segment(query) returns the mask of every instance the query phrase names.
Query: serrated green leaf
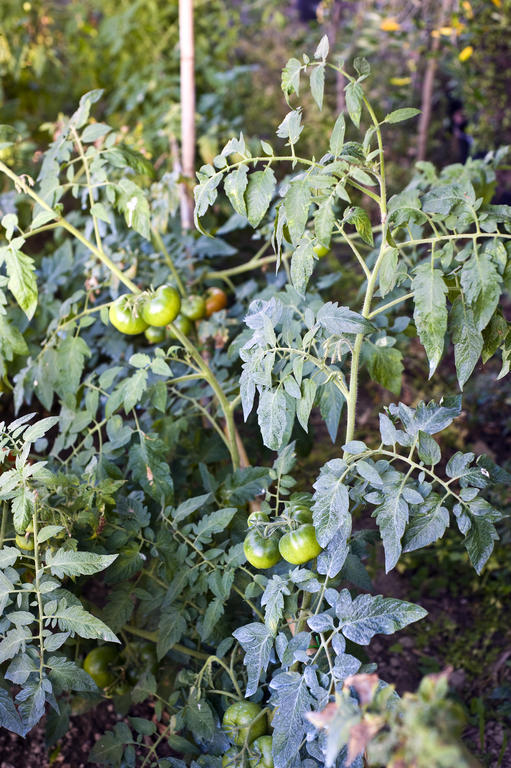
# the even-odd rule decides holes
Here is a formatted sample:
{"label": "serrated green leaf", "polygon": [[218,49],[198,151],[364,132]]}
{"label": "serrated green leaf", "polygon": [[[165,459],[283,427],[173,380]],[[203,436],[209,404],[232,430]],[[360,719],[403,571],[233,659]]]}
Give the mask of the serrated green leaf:
{"label": "serrated green leaf", "polygon": [[349,115],[352,121],[357,128],[359,127],[362,107],[363,93],[361,86],[356,82],[351,81],[345,88],[346,106]]}
{"label": "serrated green leaf", "polygon": [[325,65],[321,64],[313,68],[310,75],[310,86],[312,95],[319,109],[322,110],[324,93],[325,73]]}
{"label": "serrated green leaf", "polygon": [[313,520],[318,542],[322,547],[326,547],[336,534],[340,533],[346,541],[351,533],[351,516],[349,512],[349,501],[348,486],[343,482],[347,465],[342,459],[333,459],[325,464],[320,471],[319,477],[313,485],[315,492],[313,498]]}
{"label": "serrated green leaf", "polygon": [[370,245],[374,244],[371,222],[367,213],[365,210],[359,207],[352,207],[345,216],[345,221],[353,225],[364,242]]}
{"label": "serrated green leaf", "polygon": [[270,204],[275,189],[276,183],[275,176],[271,168],[267,168],[263,171],[257,171],[249,175],[248,185],[246,195],[247,217],[252,227],[256,228],[262,220]]}
{"label": "serrated green leaf", "polygon": [[304,179],[298,179],[291,183],[283,201],[284,208],[289,231],[293,245],[297,245],[300,241],[304,232],[308,217],[309,208],[311,201],[311,192],[310,187]]}
{"label": "serrated green leaf", "polygon": [[345,133],[345,118],[343,113],[340,113],[337,118],[332,131],[330,139],[330,151],[336,158],[340,155],[343,149]]}
{"label": "serrated green leaf", "polygon": [[11,245],[0,250],[1,255],[5,261],[6,269],[8,277],[8,287],[20,307],[26,315],[29,320],[34,316],[38,301],[38,292],[35,274],[35,265],[33,259],[14,247],[14,240]]}
{"label": "serrated green leaf", "polygon": [[415,305],[414,318],[421,342],[425,348],[429,363],[429,379],[433,375],[443,354],[444,344],[444,338],[447,328],[447,317],[446,298],[447,288],[440,270],[433,267],[431,263],[418,265],[412,284]]}
{"label": "serrated green leaf", "polygon": [[91,552],[77,552],[60,548],[54,553],[48,550],[46,556],[46,565],[52,575],[61,579],[66,576],[90,575],[105,570],[117,559],[118,555],[102,555]]}
{"label": "serrated green leaf", "polygon": [[386,123],[398,123],[412,118],[419,114],[420,114],[420,110],[415,108],[402,108],[396,110],[392,112],[386,116],[383,122]]}
{"label": "serrated green leaf", "polygon": [[245,194],[248,184],[248,178],[247,176],[248,170],[247,166],[241,165],[239,168],[231,172],[224,180],[224,188],[228,198],[232,206],[237,213],[242,216],[247,217],[247,207],[245,201]]}
{"label": "serrated green leaf", "polygon": [[290,271],[291,279],[294,287],[301,296],[305,295],[308,282],[314,270],[314,251],[311,242],[304,242],[298,246],[292,255]]}
{"label": "serrated green leaf", "polygon": [[451,308],[449,319],[450,330],[454,346],[456,371],[460,389],[463,389],[464,385],[470,376],[480,357],[483,347],[483,338],[475,323],[474,316],[471,308],[465,305],[463,299],[460,295],[454,302]]}
{"label": "serrated green leaf", "polygon": [[273,636],[269,629],[262,623],[255,622],[233,631],[233,635],[245,652],[244,663],[247,669],[247,676],[246,697],[253,695],[258,689],[260,677],[267,669],[270,659],[273,646]]}

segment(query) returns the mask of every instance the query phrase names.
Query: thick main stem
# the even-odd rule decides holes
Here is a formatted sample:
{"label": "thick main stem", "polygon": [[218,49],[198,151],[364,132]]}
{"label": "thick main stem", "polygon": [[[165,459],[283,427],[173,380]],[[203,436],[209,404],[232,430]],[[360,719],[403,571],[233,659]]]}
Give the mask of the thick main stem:
{"label": "thick main stem", "polygon": [[40,559],[39,555],[38,526],[37,514],[35,511],[32,518],[33,527],[34,545],[35,573],[35,579],[34,579],[38,609],[38,628],[39,650],[39,656],[40,660],[39,673],[41,683],[43,679],[44,663],[44,638],[43,633],[44,623],[44,614],[40,586]]}
{"label": "thick main stem", "polygon": [[218,381],[196,348],[174,323],[169,324],[175,336],[180,342],[193,359],[202,372],[204,378],[209,384],[217,398],[225,418],[226,422],[226,428],[232,465],[234,469],[238,469],[240,464],[233,410]]}
{"label": "thick main stem", "polygon": [[[371,304],[377,282],[379,269],[388,246],[386,242],[387,228],[387,208],[384,153],[382,135],[379,123],[372,107],[365,97],[363,101],[375,127],[379,154],[380,176],[380,198],[379,202],[382,230],[382,237],[379,255],[368,279],[362,312],[362,316],[368,320],[370,314]],[[354,438],[358,392],[358,378],[360,362],[360,356],[364,335],[361,333],[356,336],[351,360],[350,383],[347,404],[347,418],[345,443],[350,442]]]}

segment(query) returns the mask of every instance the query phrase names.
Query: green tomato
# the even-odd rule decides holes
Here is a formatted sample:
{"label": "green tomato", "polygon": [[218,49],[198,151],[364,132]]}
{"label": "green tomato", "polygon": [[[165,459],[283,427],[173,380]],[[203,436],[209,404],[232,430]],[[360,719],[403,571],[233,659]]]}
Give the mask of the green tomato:
{"label": "green tomato", "polygon": [[256,510],[249,515],[247,522],[249,528],[252,527],[258,523],[265,523],[269,522],[269,518],[267,514],[260,510]]}
{"label": "green tomato", "polygon": [[136,335],[143,332],[147,328],[148,324],[138,312],[134,301],[134,297],[129,295],[122,295],[111,304],[109,310],[109,319],[112,325],[120,332],[127,335]]}
{"label": "green tomato", "polygon": [[[192,322],[185,316],[180,314],[176,318],[173,323],[177,328],[184,336],[188,336],[191,332],[192,328]],[[166,330],[168,337],[178,340],[178,338],[170,326]]]}
{"label": "green tomato", "polygon": [[269,568],[276,564],[281,558],[277,541],[274,537],[270,538],[266,537],[256,528],[252,528],[247,534],[244,541],[244,552],[248,562],[256,568],[261,569]]}
{"label": "green tomato", "polygon": [[149,295],[142,305],[141,313],[144,320],[149,326],[159,327],[163,327],[174,320],[177,316],[179,312],[181,304],[180,296],[177,290],[173,287],[169,285],[162,285],[153,294]]}
{"label": "green tomato", "polygon": [[249,759],[250,768],[274,768],[274,764],[272,754],[272,737],[268,735],[264,735],[255,740],[251,746],[250,751],[252,753]]}
{"label": "green tomato", "polygon": [[246,701],[238,701],[230,706],[224,714],[222,724],[224,729],[234,744],[242,746],[246,743],[250,744],[256,739],[266,733],[267,723],[266,716],[260,717],[254,722],[255,718],[261,713],[261,709],[260,705],[254,702]]}
{"label": "green tomato", "polygon": [[34,540],[32,535],[28,537],[24,535],[16,534],[16,539],[15,539],[17,547],[22,550],[26,551],[30,551],[34,550]]}
{"label": "green tomato", "polygon": [[330,252],[330,248],[321,244],[322,243],[317,243],[317,244],[313,246],[313,250],[318,257],[319,258],[321,258],[325,256]]}
{"label": "green tomato", "polygon": [[143,332],[148,342],[152,344],[156,344],[160,343],[165,340],[166,334],[165,328],[159,327],[150,326]]}
{"label": "green tomato", "polygon": [[138,658],[144,670],[150,671],[154,676],[158,669],[158,663],[156,653],[156,649],[154,643],[147,642],[142,645],[138,654]]}
{"label": "green tomato", "polygon": [[106,688],[114,682],[115,676],[111,669],[112,664],[118,659],[118,652],[114,647],[105,645],[106,646],[99,646],[91,650],[84,659],[83,668],[93,679],[99,688]]}
{"label": "green tomato", "polygon": [[296,529],[285,534],[279,541],[279,551],[284,560],[295,565],[303,564],[316,557],[322,550],[317,540],[315,530],[313,524],[302,524]]}
{"label": "green tomato", "polygon": [[306,493],[295,493],[291,495],[287,504],[287,512],[290,517],[300,523],[312,523],[312,509],[311,511],[312,498],[310,494]]}
{"label": "green tomato", "polygon": [[202,319],[206,313],[206,301],[202,296],[192,295],[187,297],[182,301],[181,308],[181,314],[193,321]]}

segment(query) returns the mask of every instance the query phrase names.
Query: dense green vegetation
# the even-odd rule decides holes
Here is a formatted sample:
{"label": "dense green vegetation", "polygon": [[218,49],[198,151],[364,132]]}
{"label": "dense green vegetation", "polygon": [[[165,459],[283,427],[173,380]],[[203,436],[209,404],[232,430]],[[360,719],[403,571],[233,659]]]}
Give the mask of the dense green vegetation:
{"label": "dense green vegetation", "polygon": [[[196,2],[197,169],[194,231],[182,229],[178,206],[192,184],[180,175],[180,96],[177,4],[165,2],[8,2],[0,10],[0,68],[4,106],[0,138],[0,377],[0,503],[0,725],[24,739],[43,733],[49,756],[55,761],[78,717],[92,717],[102,737],[87,749],[91,764],[171,768],[445,767],[505,765],[511,713],[509,520],[509,294],[511,290],[511,209],[506,204],[508,110],[498,95],[507,86],[495,75],[507,44],[507,1],[426,4],[413,15],[394,2],[319,3],[316,21],[306,25],[279,2]],[[472,87],[489,55],[488,86]],[[474,138],[471,157],[463,157],[464,130]],[[448,126],[454,100],[463,129]],[[105,718],[104,700],[113,703],[116,721]]]}

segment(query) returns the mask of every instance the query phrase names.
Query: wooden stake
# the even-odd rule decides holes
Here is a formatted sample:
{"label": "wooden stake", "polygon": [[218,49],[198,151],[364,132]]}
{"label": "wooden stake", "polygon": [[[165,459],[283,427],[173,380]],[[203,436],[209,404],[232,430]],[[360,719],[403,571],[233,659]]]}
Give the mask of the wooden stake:
{"label": "wooden stake", "polygon": [[195,94],[193,0],[179,0],[180,67],[181,109],[181,169],[185,180],[181,186],[181,222],[183,231],[193,228],[193,196],[192,191],[195,173]]}

